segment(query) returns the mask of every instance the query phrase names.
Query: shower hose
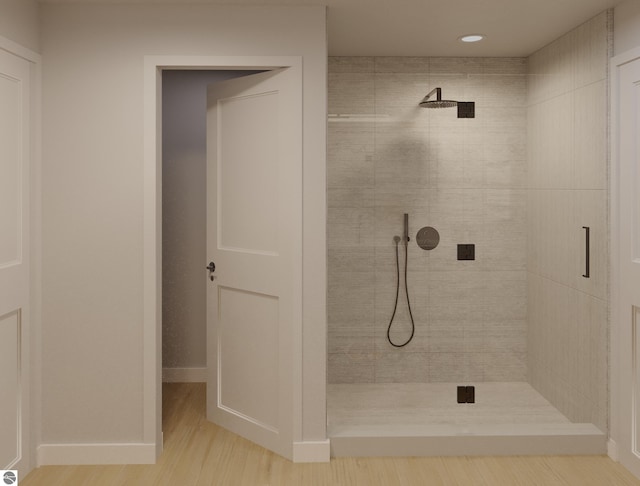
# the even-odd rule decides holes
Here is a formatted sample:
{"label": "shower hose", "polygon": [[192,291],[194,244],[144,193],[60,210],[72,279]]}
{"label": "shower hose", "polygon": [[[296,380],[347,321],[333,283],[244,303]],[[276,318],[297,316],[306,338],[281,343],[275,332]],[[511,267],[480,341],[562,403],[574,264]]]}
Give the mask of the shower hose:
{"label": "shower hose", "polygon": [[394,343],[390,335],[391,329],[396,313],[398,304],[400,285],[400,274],[399,251],[399,247],[400,237],[396,236],[394,239],[396,256],[396,294],[393,312],[387,329],[387,338],[389,343],[393,346],[398,348],[403,347],[410,343],[414,336],[415,332],[415,325],[409,298],[407,280],[408,254],[408,240],[405,239],[404,244],[405,250],[404,273],[404,282],[406,299],[411,323],[411,333],[408,339],[402,343]]}

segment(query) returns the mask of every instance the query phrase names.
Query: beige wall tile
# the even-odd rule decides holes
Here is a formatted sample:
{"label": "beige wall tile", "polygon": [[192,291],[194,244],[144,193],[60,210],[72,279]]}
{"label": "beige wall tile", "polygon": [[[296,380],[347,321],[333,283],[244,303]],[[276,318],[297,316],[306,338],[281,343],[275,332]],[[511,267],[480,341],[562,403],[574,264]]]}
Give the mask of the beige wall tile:
{"label": "beige wall tile", "polygon": [[366,73],[329,73],[328,96],[328,108],[330,114],[374,114],[374,81],[371,75]]}
{"label": "beige wall tile", "polygon": [[329,249],[339,247],[372,247],[373,243],[375,210],[367,208],[337,208],[333,207],[328,209],[327,214],[327,236]]}
{"label": "beige wall tile", "polygon": [[[513,74],[507,72],[497,73],[485,74],[478,77],[483,91],[483,95],[481,100],[486,108],[495,108],[508,107],[520,109],[522,113],[522,107],[527,105],[527,74],[524,72]],[[520,63],[517,68],[520,69]]]}
{"label": "beige wall tile", "polygon": [[[465,328],[468,321],[458,320],[453,320],[449,321],[443,320],[430,319],[428,337],[428,351],[431,353],[455,353],[466,352],[465,345]],[[482,321],[478,319],[479,324],[482,328]]]}
{"label": "beige wall tile", "polygon": [[429,73],[430,58],[426,57],[401,57],[395,56],[393,57],[375,57],[374,59],[375,73]]}
{"label": "beige wall tile", "polygon": [[531,55],[528,59],[528,73],[529,77],[528,94],[529,104],[534,104],[544,100],[549,100],[570,91],[574,85],[576,32],[572,31]]}
{"label": "beige wall tile", "polygon": [[374,311],[371,303],[374,298],[374,290],[372,286],[368,287],[358,287],[341,283],[342,284],[330,284],[328,292],[328,318],[329,322],[335,322],[343,320],[352,323],[360,324],[374,321]]}
{"label": "beige wall tile", "polygon": [[375,199],[374,188],[372,187],[340,187],[329,187],[327,190],[327,196],[328,206],[332,208],[373,208]]}
{"label": "beige wall tile", "polygon": [[605,11],[578,27],[575,31],[575,50],[576,48],[574,67],[575,72],[574,77],[574,88],[579,88],[598,81],[606,80],[608,67],[608,37],[607,12]]}
{"label": "beige wall tile", "polygon": [[372,354],[374,351],[374,328],[373,323],[356,325],[352,321],[348,321],[343,323],[337,323],[333,322],[329,328],[328,351],[329,354],[344,354],[351,355]]}
{"label": "beige wall tile", "polygon": [[[520,379],[526,332],[524,326],[493,326],[490,341],[485,338],[485,323],[518,322],[526,312],[525,271],[526,254],[525,231],[526,121],[526,60],[519,59],[374,58],[375,76],[368,75],[369,59],[355,60],[351,69],[347,59],[330,60],[331,107],[374,116],[356,121],[331,121],[330,128],[328,216],[329,260],[330,299],[330,348],[337,370],[329,379],[349,381],[372,378],[363,368],[372,341],[376,381],[484,379],[484,368],[491,356],[507,359],[501,376]],[[403,213],[410,214],[409,291],[416,330],[414,341],[398,351],[387,342],[386,333],[397,288],[394,235],[402,235]],[[476,101],[477,119],[457,120],[456,110],[427,110],[417,107],[424,94],[438,85],[446,98]],[[435,226],[441,235],[440,245],[435,250],[425,251],[417,247],[414,236],[421,226]],[[398,340],[407,335],[410,323],[402,283],[393,331]],[[476,243],[477,260],[465,262],[457,261],[458,243]],[[349,377],[347,358],[354,363],[354,373]],[[400,265],[404,263],[404,249],[400,246]],[[406,363],[413,360],[417,367],[409,369]],[[502,368],[496,362],[491,369]],[[500,275],[496,270],[511,271]]]}
{"label": "beige wall tile", "polygon": [[429,382],[459,382],[468,379],[467,353],[461,352],[447,352],[445,353],[430,353],[428,356]]}
{"label": "beige wall tile", "polygon": [[574,162],[573,166],[574,174],[574,189],[607,189],[607,137],[603,135],[607,134],[607,88],[605,79],[575,90],[574,96],[574,133],[573,148]]}
{"label": "beige wall tile", "polygon": [[483,73],[485,69],[485,59],[481,58],[459,58],[437,57],[430,58],[430,73],[434,74],[439,73],[452,74],[450,73],[474,74]]}
{"label": "beige wall tile", "polygon": [[[374,144],[375,136],[372,125],[363,123],[329,123],[329,138],[331,142],[328,149],[327,162],[327,184],[329,188],[342,187],[373,187],[375,181]],[[329,201],[330,206],[333,201]]]}
{"label": "beige wall tile", "polygon": [[376,73],[373,77],[369,77],[370,81],[374,82],[375,88],[375,113],[379,115],[389,115],[402,122],[418,121],[422,120],[426,111],[417,105],[429,91],[429,78],[427,74],[404,73]]}
{"label": "beige wall tile", "polygon": [[508,75],[522,75],[527,73],[527,58],[485,58],[484,67],[484,74],[491,75],[489,74]]}
{"label": "beige wall tile", "polygon": [[401,382],[399,383],[427,382],[429,375],[429,353],[409,352],[404,348],[400,350],[394,350],[390,352],[382,352],[376,354],[375,367],[375,383],[382,383]]}
{"label": "beige wall tile", "polygon": [[328,57],[328,69],[329,73],[373,73],[374,69],[374,57],[350,57],[347,56],[343,57]]}
{"label": "beige wall tile", "polygon": [[577,278],[574,264],[575,260],[573,256],[577,248],[577,236],[575,230],[575,208],[572,190],[546,190],[541,192],[540,224],[539,245],[539,269],[542,276],[565,285],[574,286]]}
{"label": "beige wall tile", "polygon": [[335,353],[336,354],[328,354],[328,374],[327,379],[329,383],[374,383],[374,355],[369,353],[361,354],[357,354]]}
{"label": "beige wall tile", "polygon": [[514,352],[500,352],[498,353],[488,353],[484,354],[484,381],[493,381],[497,382],[510,381],[524,381],[526,378],[526,354]]}
{"label": "beige wall tile", "polygon": [[374,288],[374,284],[373,280],[375,276],[374,264],[375,258],[375,249],[372,247],[341,247],[337,246],[329,249],[329,257],[331,260],[331,267],[329,268],[330,282],[336,286],[352,285],[360,287],[367,287]]}
{"label": "beige wall tile", "polygon": [[539,138],[532,141],[538,148],[539,157],[535,160],[539,168],[539,188],[569,189],[573,187],[573,137],[574,127],[573,110],[574,106],[573,99],[573,93],[569,92],[560,95],[548,101],[542,102],[540,106],[541,121],[539,127]]}

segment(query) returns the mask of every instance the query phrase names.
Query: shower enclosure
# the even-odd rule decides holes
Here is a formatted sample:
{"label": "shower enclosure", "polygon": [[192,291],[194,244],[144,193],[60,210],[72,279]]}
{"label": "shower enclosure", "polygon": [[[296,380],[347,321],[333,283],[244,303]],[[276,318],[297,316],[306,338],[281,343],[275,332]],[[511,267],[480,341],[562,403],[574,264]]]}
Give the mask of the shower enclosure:
{"label": "shower enclosure", "polygon": [[[607,69],[611,21],[609,12],[605,12],[527,58],[432,58],[373,57],[329,58],[329,114],[328,209],[329,286],[328,431],[334,454],[426,454],[604,452],[607,432],[608,323],[607,318]],[[458,118],[456,109],[422,109],[418,104],[438,86],[446,99],[475,102],[475,118]],[[404,265],[403,241],[397,264],[395,235],[403,235],[404,213],[409,215],[406,288],[410,298],[412,317],[402,298],[406,283],[395,272]],[[426,251],[417,244],[416,235],[422,227],[434,227],[439,234],[439,246]],[[404,342],[414,330],[413,339],[403,347],[392,346],[386,337],[399,282],[400,293],[391,334],[395,342]],[[585,276],[585,262],[590,261],[590,272]],[[466,400],[465,389],[476,392]]]}

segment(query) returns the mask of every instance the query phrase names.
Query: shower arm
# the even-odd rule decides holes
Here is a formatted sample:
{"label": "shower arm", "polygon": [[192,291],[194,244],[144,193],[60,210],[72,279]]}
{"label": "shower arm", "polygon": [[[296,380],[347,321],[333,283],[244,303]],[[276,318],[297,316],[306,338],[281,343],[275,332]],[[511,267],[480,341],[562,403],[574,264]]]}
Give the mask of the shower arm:
{"label": "shower arm", "polygon": [[436,101],[441,101],[441,88],[437,87],[431,91],[423,98],[423,102],[425,102],[429,100],[432,96],[432,95],[436,94]]}

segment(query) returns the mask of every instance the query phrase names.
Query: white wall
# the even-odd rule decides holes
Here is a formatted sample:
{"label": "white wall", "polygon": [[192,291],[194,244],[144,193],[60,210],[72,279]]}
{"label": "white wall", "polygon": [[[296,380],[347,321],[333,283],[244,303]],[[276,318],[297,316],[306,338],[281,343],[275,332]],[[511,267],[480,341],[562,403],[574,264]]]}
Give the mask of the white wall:
{"label": "white wall", "polygon": [[143,434],[143,370],[142,366],[143,296],[143,63],[144,55],[303,55],[304,174],[303,389],[303,426],[296,439],[315,440],[325,439],[325,384],[326,294],[325,257],[326,49],[324,7],[242,7],[199,5],[102,5],[56,4],[42,6],[44,55],[43,226],[43,439],[44,443],[140,442]]}
{"label": "white wall", "polygon": [[38,4],[36,0],[2,0],[0,3],[0,35],[36,52],[40,52],[39,31],[39,23],[38,25],[39,13]]}
{"label": "white wall", "polygon": [[614,55],[617,55],[635,47],[640,46],[640,1],[636,0],[628,0],[615,7],[614,13]]}
{"label": "white wall", "polygon": [[183,369],[188,376],[197,375],[197,371],[206,367],[206,139],[206,100],[207,86],[229,78],[250,74],[252,71],[214,71],[168,70],[163,72],[162,89],[163,128],[162,133],[163,172],[162,176],[163,214],[163,280],[162,285],[163,369]]}

